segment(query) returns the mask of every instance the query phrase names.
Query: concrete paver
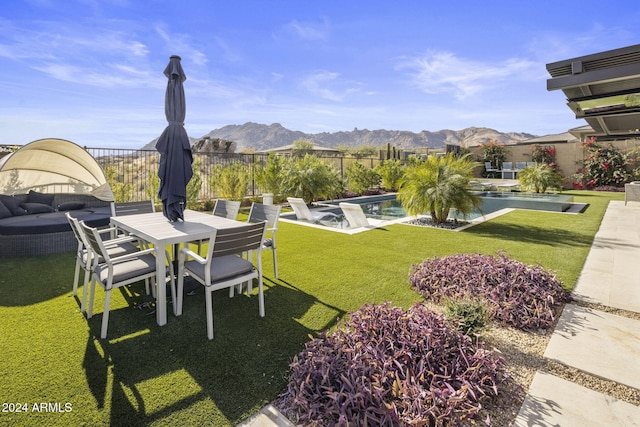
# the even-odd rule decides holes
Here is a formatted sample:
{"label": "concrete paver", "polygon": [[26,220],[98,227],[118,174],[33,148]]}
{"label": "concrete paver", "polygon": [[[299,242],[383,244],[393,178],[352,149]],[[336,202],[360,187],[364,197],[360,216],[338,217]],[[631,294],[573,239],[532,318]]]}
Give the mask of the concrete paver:
{"label": "concrete paver", "polygon": [[640,407],[616,399],[543,372],[537,372],[530,387],[527,399],[522,406],[513,427],[583,427],[592,426],[625,427],[640,426]]}

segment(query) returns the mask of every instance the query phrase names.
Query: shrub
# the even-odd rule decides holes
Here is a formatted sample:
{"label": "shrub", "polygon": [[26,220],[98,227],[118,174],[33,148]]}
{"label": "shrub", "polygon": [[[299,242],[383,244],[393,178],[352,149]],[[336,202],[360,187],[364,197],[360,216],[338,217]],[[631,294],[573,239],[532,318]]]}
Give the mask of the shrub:
{"label": "shrub", "polygon": [[286,168],[287,158],[273,153],[270,153],[267,158],[265,166],[260,165],[256,165],[255,170],[255,181],[259,188],[265,193],[271,193],[274,195],[274,199],[278,199],[282,192],[282,184],[284,177]]}
{"label": "shrub", "polygon": [[360,163],[355,162],[347,167],[347,171],[348,181],[350,189],[357,193],[361,194],[370,188],[378,186],[380,183],[380,174],[374,169],[367,168]]}
{"label": "shrub", "polygon": [[282,189],[286,196],[302,197],[308,205],[322,198],[329,199],[335,198],[343,193],[343,184],[338,171],[321,161],[317,156],[307,154],[305,156],[286,163],[286,169],[283,176]]}
{"label": "shrub", "polygon": [[561,175],[554,171],[552,167],[546,164],[537,164],[532,166],[528,166],[518,173],[518,180],[521,187],[528,191],[533,191],[536,193],[542,193],[546,192],[547,188],[562,189],[563,179]]}
{"label": "shrub", "polygon": [[630,175],[626,171],[627,160],[625,155],[612,145],[604,147],[597,143],[596,137],[593,137],[582,144],[582,148],[587,152],[587,157],[584,163],[584,177],[586,186],[590,188],[606,186],[613,186],[620,187],[627,181]]}
{"label": "shrub", "polygon": [[545,271],[541,266],[531,266],[512,259],[500,253],[495,257],[490,255],[472,254],[458,254],[440,258],[435,257],[413,266],[410,275],[410,282],[424,297],[438,303],[447,299],[462,300],[466,298],[479,298],[487,301],[491,318],[500,323],[524,330],[547,329],[553,326],[556,314],[560,311],[562,304],[570,300],[569,293],[564,290],[561,284],[552,273]]}
{"label": "shrub", "polygon": [[366,305],[354,312],[330,334],[323,331],[321,336],[306,343],[304,350],[294,357],[287,391],[275,402],[288,418],[303,425],[341,426],[354,425],[416,425],[439,426],[459,425],[461,420],[475,418],[482,404],[509,390],[519,390],[506,370],[504,359],[499,355],[473,343],[469,337],[450,327],[443,315],[431,311],[423,304],[416,304],[407,311],[387,303],[380,305]]}
{"label": "shrub", "polygon": [[558,172],[558,168],[556,162],[556,150],[554,146],[542,146],[537,144],[531,147],[532,156],[532,160],[538,164],[543,164],[549,166],[554,172]]}
{"label": "shrub", "polygon": [[210,178],[210,184],[218,198],[229,200],[242,201],[247,193],[250,179],[248,170],[245,164],[238,162],[226,166],[220,165],[216,165],[213,169]]}
{"label": "shrub", "polygon": [[383,163],[378,165],[376,168],[381,177],[382,181],[382,185],[385,190],[390,191],[396,191],[399,187],[401,179],[404,173],[405,167],[397,160],[387,160]]}
{"label": "shrub", "polygon": [[469,298],[464,298],[461,300],[447,300],[445,303],[446,313],[446,317],[454,324],[455,328],[465,334],[470,335],[479,333],[487,324],[489,320],[489,312],[481,300]]}

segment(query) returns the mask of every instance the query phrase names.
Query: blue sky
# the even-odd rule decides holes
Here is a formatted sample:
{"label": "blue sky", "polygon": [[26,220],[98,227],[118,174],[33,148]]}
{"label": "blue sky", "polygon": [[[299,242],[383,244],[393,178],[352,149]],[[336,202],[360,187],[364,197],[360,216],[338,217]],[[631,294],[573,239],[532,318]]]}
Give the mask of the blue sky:
{"label": "blue sky", "polygon": [[421,131],[457,130],[472,126],[543,135],[562,132],[586,123],[573,117],[562,92],[546,91],[546,63],[640,43],[640,9],[636,0],[603,2],[588,0],[520,1],[340,0],[303,1],[185,0],[172,2],[157,0],[5,0],[0,13],[0,63],[4,73],[0,87],[0,144],[23,144],[45,137],[65,138],[88,147],[139,148],[158,136],[167,124],[164,115],[165,68],[172,54],[180,55],[187,78],[185,85],[187,108],[185,126],[189,135],[196,138],[225,125],[249,122],[281,124],[287,128],[310,133],[373,129]]}

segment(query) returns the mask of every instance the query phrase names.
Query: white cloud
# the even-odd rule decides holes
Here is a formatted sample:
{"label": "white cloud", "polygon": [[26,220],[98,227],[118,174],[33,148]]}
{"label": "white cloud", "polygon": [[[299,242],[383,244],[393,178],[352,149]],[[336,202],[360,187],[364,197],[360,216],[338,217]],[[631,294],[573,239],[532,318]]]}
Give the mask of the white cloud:
{"label": "white cloud", "polygon": [[488,87],[494,86],[496,81],[516,77],[530,70],[535,64],[531,61],[520,59],[508,59],[499,63],[485,62],[461,58],[449,52],[430,52],[424,56],[404,61],[396,68],[403,70],[408,69],[414,84],[427,93],[431,94],[449,92],[453,92],[458,100],[462,100],[483,91]]}
{"label": "white cloud", "polygon": [[[303,79],[301,86],[311,93],[324,99],[332,101],[340,102],[346,99],[346,97],[360,90],[358,88],[350,87],[348,83],[338,80],[340,73],[325,71],[320,71],[311,75],[310,75]],[[341,89],[339,86],[348,86]]]}
{"label": "white cloud", "polygon": [[301,22],[294,19],[285,25],[285,29],[302,39],[309,40],[319,40],[326,39],[328,35],[328,24],[326,20],[321,23]]}

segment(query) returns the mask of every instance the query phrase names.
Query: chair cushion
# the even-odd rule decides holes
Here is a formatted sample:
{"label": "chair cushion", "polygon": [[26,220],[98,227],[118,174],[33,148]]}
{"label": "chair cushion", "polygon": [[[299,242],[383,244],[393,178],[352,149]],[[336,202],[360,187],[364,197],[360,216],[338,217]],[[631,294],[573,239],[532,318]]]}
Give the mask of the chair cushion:
{"label": "chair cushion", "polygon": [[48,205],[52,206],[55,195],[53,194],[46,194],[30,190],[27,196],[26,203],[39,203]]}
{"label": "chair cushion", "polygon": [[[247,260],[235,255],[229,255],[225,256],[213,258],[211,265],[211,278],[212,284],[249,273],[253,271],[253,264]],[[194,274],[204,279],[205,266],[193,260],[185,262],[185,267]]]}
{"label": "chair cushion", "polygon": [[27,202],[20,205],[28,214],[49,213],[56,211],[53,207],[47,204],[32,202]]}
{"label": "chair cushion", "polygon": [[[117,262],[113,264],[113,283],[116,284],[134,279],[155,273],[156,269],[156,258],[151,254],[146,254],[121,262]],[[108,278],[108,264],[101,264],[94,270],[103,286],[106,286]]]}

